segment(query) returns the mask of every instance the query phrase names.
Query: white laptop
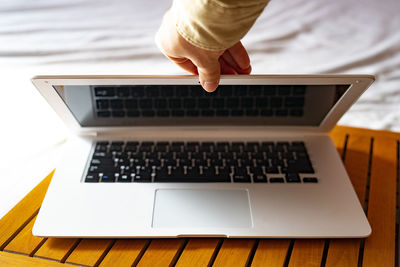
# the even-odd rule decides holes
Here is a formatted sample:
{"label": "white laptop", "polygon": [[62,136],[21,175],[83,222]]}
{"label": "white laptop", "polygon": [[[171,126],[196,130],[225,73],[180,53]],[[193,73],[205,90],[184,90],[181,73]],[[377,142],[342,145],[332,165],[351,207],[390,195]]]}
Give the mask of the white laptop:
{"label": "white laptop", "polygon": [[375,79],[371,75],[239,75],[235,76],[222,76],[220,85],[214,93],[207,93],[200,87],[197,76],[42,76],[33,78],[33,83],[57,113],[76,134],[67,141],[65,155],[56,170],[33,228],[33,235],[51,237],[140,237],[234,237],[313,238],[366,237],[371,233],[371,229],[340,158],[331,140],[327,135],[339,119]]}

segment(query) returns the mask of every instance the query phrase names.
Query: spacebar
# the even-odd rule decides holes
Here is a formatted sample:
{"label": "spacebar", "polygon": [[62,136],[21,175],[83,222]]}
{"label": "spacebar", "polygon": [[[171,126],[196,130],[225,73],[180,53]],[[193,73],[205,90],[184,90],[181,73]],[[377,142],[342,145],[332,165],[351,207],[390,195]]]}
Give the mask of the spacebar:
{"label": "spacebar", "polygon": [[218,176],[220,175],[212,176],[200,176],[202,175],[196,176],[188,176],[182,175],[184,176],[163,176],[155,177],[154,182],[177,182],[182,183],[180,182],[187,183],[194,183],[223,182],[231,182],[230,176]]}

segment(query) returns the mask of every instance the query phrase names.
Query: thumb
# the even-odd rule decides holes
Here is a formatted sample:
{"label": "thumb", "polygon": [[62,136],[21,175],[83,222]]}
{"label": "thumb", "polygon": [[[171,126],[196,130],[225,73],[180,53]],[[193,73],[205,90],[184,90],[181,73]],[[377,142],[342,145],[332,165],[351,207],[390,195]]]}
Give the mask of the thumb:
{"label": "thumb", "polygon": [[215,91],[219,84],[220,78],[220,64],[218,60],[218,59],[210,61],[206,65],[202,66],[197,66],[198,71],[199,75],[199,79],[202,86],[207,92],[211,92]]}

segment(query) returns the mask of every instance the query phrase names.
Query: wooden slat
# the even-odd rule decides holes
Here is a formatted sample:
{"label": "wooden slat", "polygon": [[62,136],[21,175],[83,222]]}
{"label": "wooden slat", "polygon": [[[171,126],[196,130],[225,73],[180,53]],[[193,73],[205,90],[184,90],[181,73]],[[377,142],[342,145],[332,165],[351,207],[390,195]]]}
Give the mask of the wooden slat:
{"label": "wooden slat", "polygon": [[252,249],[255,243],[255,239],[225,239],[216,258],[213,266],[233,266],[237,267],[242,266],[246,266]]}
{"label": "wooden slat", "polygon": [[3,250],[7,244],[17,233],[20,230],[28,223],[30,219],[34,217],[40,207],[54,172],[53,171],[40,183],[21,201],[9,212],[0,220],[0,250]]}
{"label": "wooden slat", "polygon": [[112,244],[113,240],[109,239],[83,239],[66,260],[66,263],[78,264],[79,265],[93,266],[99,261],[101,257],[108,247]]}
{"label": "wooden slat", "polygon": [[[351,134],[348,139],[345,163],[346,168],[361,204],[364,204],[367,181],[371,138],[370,136],[366,136],[354,134]],[[359,253],[360,243],[360,239],[331,239],[326,261],[326,267],[335,266],[357,266]]]}
{"label": "wooden slat", "polygon": [[144,239],[121,239],[117,240],[101,263],[100,266],[131,266],[138,258],[143,252],[146,246],[149,241]]}
{"label": "wooden slat", "polygon": [[286,239],[262,239],[260,241],[252,262],[252,266],[263,266],[267,267],[269,266],[273,267],[278,266],[283,266],[285,261],[288,250],[290,244],[290,240]]}
{"label": "wooden slat", "polygon": [[29,256],[31,256],[36,248],[44,241],[44,238],[38,237],[32,235],[32,230],[36,217],[34,217],[18,234],[5,248],[4,250],[7,251],[12,252],[16,252],[21,254],[25,254]]}
{"label": "wooden slat", "polygon": [[178,262],[177,262],[176,266],[208,266],[215,252],[217,247],[220,240],[215,238],[202,238],[200,239],[194,238],[190,239],[180,257]]}
{"label": "wooden slat", "polygon": [[289,264],[290,267],[301,266],[321,266],[322,257],[325,243],[325,240],[319,239],[305,239],[303,240],[299,239],[295,241],[290,259]]}
{"label": "wooden slat", "polygon": [[79,239],[69,238],[48,238],[45,242],[34,255],[34,257],[38,257],[43,258],[50,259],[61,262],[64,261],[66,257],[78,240]]}
{"label": "wooden slat", "polygon": [[181,239],[156,239],[152,240],[149,246],[145,252],[141,260],[139,261],[138,266],[170,266],[176,259],[181,248],[185,241]]}
{"label": "wooden slat", "polygon": [[395,233],[396,199],[396,186],[397,144],[396,140],[381,138],[375,138],[374,141],[369,198],[368,213],[368,218],[373,230],[371,236],[365,240],[364,254],[363,261],[363,266],[394,266],[395,254]]}
{"label": "wooden slat", "polygon": [[9,267],[14,267],[12,266],[19,267],[23,266],[36,267],[60,267],[64,266],[63,264],[46,260],[35,258],[33,258],[25,256],[12,253],[4,252],[0,252],[0,266]]}

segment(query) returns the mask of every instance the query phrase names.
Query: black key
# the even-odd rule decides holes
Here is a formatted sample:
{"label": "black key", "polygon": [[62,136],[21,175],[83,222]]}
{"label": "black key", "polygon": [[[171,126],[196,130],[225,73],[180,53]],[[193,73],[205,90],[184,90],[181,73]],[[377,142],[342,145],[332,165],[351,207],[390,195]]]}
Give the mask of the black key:
{"label": "black key", "polygon": [[278,95],[290,95],[291,91],[291,86],[289,85],[281,85],[279,86],[278,87]]}
{"label": "black key", "polygon": [[150,86],[145,86],[144,91],[145,89],[145,94],[146,96],[151,98],[158,97],[159,95],[159,91],[157,87],[152,85]]}
{"label": "black key", "polygon": [[271,167],[266,167],[265,170],[266,173],[271,174],[278,174],[279,172],[278,168],[275,166],[269,166]]}
{"label": "black key", "polygon": [[202,110],[202,116],[209,117],[215,116],[213,115],[215,114],[214,110],[210,110],[208,109],[206,110]]}
{"label": "black key", "polygon": [[155,115],[155,111],[153,110],[142,110],[142,112],[141,112],[143,117],[154,117]]}
{"label": "black key", "polygon": [[198,110],[187,110],[186,113],[187,116],[192,117],[198,117],[200,114]]}
{"label": "black key", "polygon": [[193,98],[187,98],[183,100],[183,107],[186,109],[195,109],[196,107],[196,100]]}
{"label": "black key", "polygon": [[249,95],[252,96],[257,96],[261,95],[261,87],[263,86],[259,85],[251,85],[253,86],[248,86],[249,88]]}
{"label": "black key", "polygon": [[225,106],[225,99],[223,98],[214,98],[212,101],[212,107],[216,109],[223,109]]}
{"label": "black key", "polygon": [[285,178],[286,178],[286,182],[289,183],[300,183],[301,181],[299,175],[296,173],[286,173]]}
{"label": "black key", "polygon": [[94,182],[98,182],[99,180],[99,178],[97,174],[95,173],[89,173],[86,175],[85,182],[93,183]]}
{"label": "black key", "polygon": [[131,88],[131,96],[135,98],[142,97],[145,95],[144,90],[145,89],[141,86],[135,86]]}
{"label": "black key", "polygon": [[128,146],[138,146],[139,144],[139,142],[137,141],[130,141],[125,144]]}
{"label": "black key", "polygon": [[299,109],[294,109],[290,110],[290,116],[296,117],[300,117],[303,116],[303,110]]}
{"label": "black key", "polygon": [[208,109],[210,106],[210,99],[206,98],[201,98],[203,99],[199,99],[198,102],[198,107],[201,109]]}
{"label": "black key", "polygon": [[172,116],[175,117],[183,117],[185,114],[184,110],[172,110]]}
{"label": "black key", "polygon": [[258,116],[259,112],[258,114],[258,110],[253,109],[250,109],[246,110],[246,116],[250,116],[253,117]]}
{"label": "black key", "polygon": [[115,117],[125,117],[125,111],[121,110],[115,110],[113,111],[112,112],[112,116]]}
{"label": "black key", "polygon": [[239,116],[243,116],[244,113],[243,110],[242,110],[236,109],[238,110],[231,110],[231,116],[236,116],[234,117]]}
{"label": "black key", "polygon": [[290,96],[285,98],[285,107],[291,108],[298,107],[303,107],[304,105],[304,97],[298,97]]}
{"label": "black key", "polygon": [[170,111],[168,110],[158,110],[157,112],[157,116],[162,117],[169,117],[170,115]]}
{"label": "black key", "polygon": [[98,145],[107,145],[110,143],[107,141],[99,141],[95,143]]}
{"label": "black key", "polygon": [[112,140],[111,145],[115,145],[120,146],[124,145],[124,141],[113,141]]}
{"label": "black key", "polygon": [[276,86],[274,85],[267,85],[265,86],[264,86],[263,90],[263,94],[266,96],[271,96],[276,94]]}
{"label": "black key", "polygon": [[250,177],[248,174],[234,174],[233,177],[233,181],[236,182],[250,183],[251,182]]}
{"label": "black key", "polygon": [[218,88],[218,89],[220,96],[232,96],[232,86],[228,85],[220,85]]}
{"label": "black key", "polygon": [[162,86],[160,89],[161,96],[166,97],[170,97],[174,96],[174,86]]}
{"label": "black key", "polygon": [[217,110],[216,112],[216,116],[221,117],[225,117],[229,116],[229,111],[227,110]]}
{"label": "black key", "polygon": [[253,106],[253,98],[247,97],[245,97],[241,99],[241,107],[244,108],[252,108]]}
{"label": "black key", "polygon": [[140,116],[140,112],[137,110],[131,110],[127,111],[127,116],[130,117],[138,117]]}
{"label": "black key", "polygon": [[175,99],[169,99],[169,108],[174,109],[180,109],[181,107],[181,99],[177,98],[173,98]]}
{"label": "black key", "polygon": [[139,107],[142,109],[151,109],[153,108],[153,104],[152,99],[146,98],[142,99],[140,99],[139,102]]}
{"label": "black key", "polygon": [[99,175],[100,179],[101,178],[100,182],[113,182],[115,181],[115,177],[113,173],[102,173],[100,174]]}
{"label": "black key", "polygon": [[95,96],[100,97],[111,97],[115,95],[115,88],[113,87],[97,87],[93,90],[95,90]]}
{"label": "black key", "polygon": [[269,99],[266,97],[259,97],[261,98],[256,98],[256,107],[259,108],[264,108],[268,107],[269,103]]}
{"label": "black key", "polygon": [[123,107],[123,101],[120,99],[114,99],[110,101],[111,107],[113,109],[122,109]]}
{"label": "black key", "polygon": [[306,85],[294,85],[292,91],[293,89],[293,94],[296,95],[304,95],[306,91]]}
{"label": "black key", "polygon": [[288,114],[288,110],[284,109],[279,109],[275,111],[275,115],[281,117],[287,116]]}
{"label": "black key", "polygon": [[111,112],[109,111],[98,111],[97,114],[98,117],[103,118],[109,117],[111,116]]}
{"label": "black key", "polygon": [[304,183],[318,183],[318,179],[315,177],[304,177],[303,180]]}
{"label": "black key", "polygon": [[97,109],[104,110],[104,109],[108,109],[109,107],[109,100],[105,99],[99,99],[101,100],[96,100],[96,105]]}
{"label": "black key", "polygon": [[263,109],[262,111],[261,109],[260,115],[266,117],[274,116],[273,115],[273,110],[269,109]]}
{"label": "black key", "polygon": [[274,178],[270,178],[269,181],[271,183],[284,183],[284,179],[280,177],[272,177]]}
{"label": "black key", "polygon": [[247,86],[245,85],[235,85],[237,86],[233,86],[234,95],[237,96],[247,96],[247,91],[248,93]]}
{"label": "black key", "polygon": [[154,101],[154,105],[156,109],[166,109],[167,107],[167,103],[166,99],[155,99]]}
{"label": "black key", "polygon": [[262,174],[257,174],[259,175],[253,175],[253,181],[256,183],[262,182],[266,183],[267,182],[267,178],[266,176]]}
{"label": "black key", "polygon": [[191,88],[190,86],[189,92],[190,90],[190,95],[193,97],[198,97],[204,95],[204,89],[200,86],[192,86]]}
{"label": "black key", "polygon": [[130,94],[130,88],[125,86],[122,86],[116,89],[117,93],[117,96],[120,97],[128,97]]}
{"label": "black key", "polygon": [[124,100],[125,104],[125,107],[128,109],[136,109],[138,108],[138,104],[136,99],[126,99]]}
{"label": "black key", "polygon": [[117,182],[131,182],[131,176],[128,174],[121,174],[123,175],[119,175],[117,179]]}
{"label": "black key", "polygon": [[233,97],[227,99],[227,107],[230,109],[234,109],[239,107],[239,99],[237,98],[231,98]]}
{"label": "black key", "polygon": [[283,101],[282,97],[271,97],[271,99],[270,103],[271,107],[276,108],[280,108],[282,105]]}
{"label": "black key", "polygon": [[142,173],[134,175],[133,180],[134,178],[134,182],[151,182],[151,174],[149,173]]}
{"label": "black key", "polygon": [[187,86],[177,86],[176,91],[176,96],[179,97],[187,97],[189,94],[189,90]]}
{"label": "black key", "polygon": [[97,152],[106,152],[107,150],[107,145],[97,144],[95,150]]}

